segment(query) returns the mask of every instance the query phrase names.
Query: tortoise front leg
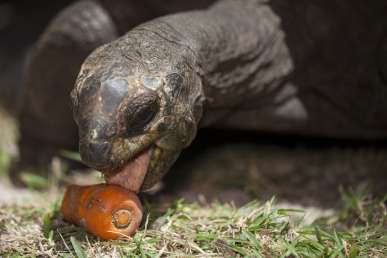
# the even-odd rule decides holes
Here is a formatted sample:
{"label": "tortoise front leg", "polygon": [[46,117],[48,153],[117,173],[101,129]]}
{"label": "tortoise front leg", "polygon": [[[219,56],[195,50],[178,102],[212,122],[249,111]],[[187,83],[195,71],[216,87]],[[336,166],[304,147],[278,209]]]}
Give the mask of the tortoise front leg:
{"label": "tortoise front leg", "polygon": [[[41,166],[46,170],[46,165],[57,151],[61,149],[77,149],[78,135],[76,124],[73,120],[69,96],[83,61],[96,47],[111,41],[118,36],[116,21],[111,16],[110,10],[108,11],[96,1],[78,1],[65,9],[54,18],[34,46],[27,59],[24,74],[25,93],[23,97],[23,104],[20,112],[20,123],[19,158],[14,163],[10,173],[17,179],[16,175],[22,168]],[[132,17],[120,17],[120,22],[128,21],[126,26],[135,26],[138,21]],[[130,8],[129,0],[125,7]]]}
{"label": "tortoise front leg", "polygon": [[43,171],[47,170],[47,164],[58,149],[75,149],[77,142],[77,129],[72,117],[72,111],[69,104],[69,93],[73,86],[78,72],[84,59],[96,47],[112,40],[117,37],[115,27],[108,13],[94,1],[80,1],[70,6],[57,15],[40,37],[27,58],[24,74],[25,91],[19,120],[20,133],[18,161],[15,161],[11,169],[11,175],[15,182],[19,182],[18,173],[23,169],[34,167],[41,167]]}

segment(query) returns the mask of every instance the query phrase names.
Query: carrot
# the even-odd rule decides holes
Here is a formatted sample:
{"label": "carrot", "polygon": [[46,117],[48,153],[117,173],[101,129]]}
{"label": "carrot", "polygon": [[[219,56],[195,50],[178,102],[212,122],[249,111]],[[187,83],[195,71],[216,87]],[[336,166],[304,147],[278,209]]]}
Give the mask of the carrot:
{"label": "carrot", "polygon": [[122,238],[126,236],[130,236],[134,234],[140,225],[142,218],[142,206],[137,196],[133,193],[119,186],[104,184],[97,184],[99,185],[84,186],[70,185],[67,189],[62,203],[61,210],[65,220],[84,227],[90,232],[101,238],[106,240]]}

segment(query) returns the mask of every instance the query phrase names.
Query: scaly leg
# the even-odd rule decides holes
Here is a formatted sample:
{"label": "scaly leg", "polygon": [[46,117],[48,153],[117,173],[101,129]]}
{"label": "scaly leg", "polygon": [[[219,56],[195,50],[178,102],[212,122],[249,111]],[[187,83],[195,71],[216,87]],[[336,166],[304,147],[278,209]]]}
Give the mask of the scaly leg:
{"label": "scaly leg", "polygon": [[97,3],[93,1],[81,1],[75,3],[64,10],[56,16],[43,33],[28,56],[24,73],[25,92],[23,98],[23,105],[20,112],[20,124],[19,161],[15,161],[11,169],[12,175],[16,176],[18,171],[26,167],[46,165],[58,149],[74,149],[77,145],[77,129],[72,117],[69,94],[75,82],[76,77],[83,61],[93,49],[116,38],[117,34],[115,25],[109,14]]}

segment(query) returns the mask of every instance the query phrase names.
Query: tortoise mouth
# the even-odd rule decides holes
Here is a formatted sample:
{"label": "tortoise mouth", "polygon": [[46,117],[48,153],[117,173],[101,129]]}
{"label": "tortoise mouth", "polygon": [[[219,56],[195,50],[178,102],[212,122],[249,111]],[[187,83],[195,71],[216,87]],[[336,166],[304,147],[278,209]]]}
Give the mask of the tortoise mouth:
{"label": "tortoise mouth", "polygon": [[118,185],[127,189],[134,192],[139,192],[140,189],[146,175],[150,169],[152,156],[155,147],[153,146],[140,153],[120,168],[116,169],[112,171],[108,171],[103,174],[107,183],[110,184]]}

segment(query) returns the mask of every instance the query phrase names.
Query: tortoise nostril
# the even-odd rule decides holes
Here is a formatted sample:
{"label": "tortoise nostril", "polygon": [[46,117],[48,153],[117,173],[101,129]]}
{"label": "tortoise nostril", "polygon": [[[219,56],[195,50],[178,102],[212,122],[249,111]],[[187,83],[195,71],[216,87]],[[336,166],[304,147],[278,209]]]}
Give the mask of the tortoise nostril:
{"label": "tortoise nostril", "polygon": [[110,143],[102,142],[81,142],[80,145],[80,152],[82,160],[89,166],[94,168],[100,170],[104,169],[109,166],[110,162],[111,145]]}

